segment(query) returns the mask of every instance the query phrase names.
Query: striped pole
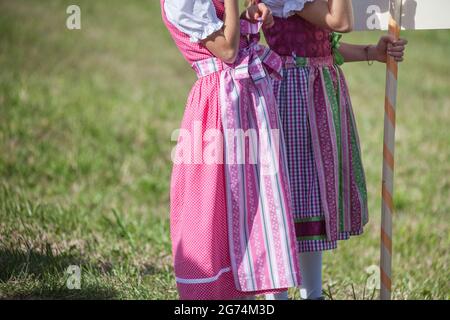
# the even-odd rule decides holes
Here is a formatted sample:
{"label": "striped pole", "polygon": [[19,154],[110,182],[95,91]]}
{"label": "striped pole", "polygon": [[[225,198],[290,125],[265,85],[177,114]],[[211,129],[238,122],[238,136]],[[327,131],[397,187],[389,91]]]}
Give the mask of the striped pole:
{"label": "striped pole", "polygon": [[[380,274],[381,282],[381,287],[380,300],[391,300],[392,276],[392,219],[394,210],[393,193],[394,169],[395,136],[396,118],[397,83],[398,75],[398,63],[392,58],[388,56],[387,66],[385,108],[384,140],[383,157],[382,200],[381,244]],[[390,0],[390,10],[391,16],[389,24],[389,34],[398,39],[400,35],[401,23],[402,0]]]}

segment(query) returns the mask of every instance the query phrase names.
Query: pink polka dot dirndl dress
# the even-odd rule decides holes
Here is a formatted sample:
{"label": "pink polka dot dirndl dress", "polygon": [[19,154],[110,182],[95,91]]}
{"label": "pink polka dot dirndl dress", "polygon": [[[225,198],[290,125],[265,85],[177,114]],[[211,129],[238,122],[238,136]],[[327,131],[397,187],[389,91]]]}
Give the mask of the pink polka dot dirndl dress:
{"label": "pink polka dot dirndl dress", "polygon": [[[300,284],[300,280],[294,224],[290,206],[289,186],[283,140],[270,76],[278,76],[282,65],[279,57],[258,43],[260,26],[241,21],[241,39],[240,50],[236,63],[232,65],[226,65],[216,58],[201,44],[191,42],[189,36],[180,31],[168,21],[164,11],[164,0],[161,0],[163,19],[178,48],[197,73],[199,78],[189,96],[175,154],[170,193],[171,236],[175,275],[180,298],[184,300],[229,300],[260,294],[280,292]],[[223,20],[224,3],[213,0],[219,19]]]}

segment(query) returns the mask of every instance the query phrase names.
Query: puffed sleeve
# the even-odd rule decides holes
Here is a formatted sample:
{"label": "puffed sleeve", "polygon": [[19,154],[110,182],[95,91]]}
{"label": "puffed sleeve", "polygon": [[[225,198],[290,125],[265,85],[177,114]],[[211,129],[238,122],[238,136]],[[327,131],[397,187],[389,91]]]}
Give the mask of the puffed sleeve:
{"label": "puffed sleeve", "polygon": [[266,4],[272,11],[274,16],[285,18],[289,17],[295,14],[295,12],[302,11],[306,3],[316,1],[314,0],[263,0],[262,2]]}
{"label": "puffed sleeve", "polygon": [[180,31],[190,36],[191,42],[198,42],[205,39],[212,34],[222,28],[224,23],[217,16],[215,8],[211,0],[165,0],[164,7],[166,16],[170,23],[174,25]]}

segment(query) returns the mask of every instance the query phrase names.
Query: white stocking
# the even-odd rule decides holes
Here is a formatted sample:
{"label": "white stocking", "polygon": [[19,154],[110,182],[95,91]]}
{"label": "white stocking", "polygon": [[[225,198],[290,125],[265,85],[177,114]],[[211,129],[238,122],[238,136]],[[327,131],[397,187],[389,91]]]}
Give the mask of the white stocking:
{"label": "white stocking", "polygon": [[322,298],[322,252],[307,252],[299,254],[300,269],[303,281],[303,283],[300,289],[300,295],[302,299],[316,300]]}
{"label": "white stocking", "polygon": [[288,292],[286,291],[283,292],[274,294],[265,294],[266,300],[288,300]]}

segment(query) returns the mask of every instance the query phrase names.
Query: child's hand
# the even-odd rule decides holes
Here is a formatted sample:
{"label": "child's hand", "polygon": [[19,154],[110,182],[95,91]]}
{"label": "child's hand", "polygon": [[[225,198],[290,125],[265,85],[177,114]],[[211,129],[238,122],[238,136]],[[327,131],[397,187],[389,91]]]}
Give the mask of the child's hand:
{"label": "child's hand", "polygon": [[256,22],[262,21],[265,28],[269,28],[273,26],[274,25],[274,21],[273,16],[271,11],[265,4],[261,3],[257,4],[250,5],[246,10],[245,13],[245,18],[251,22],[254,23],[258,23]]}
{"label": "child's hand", "polygon": [[372,59],[386,64],[388,55],[394,58],[398,62],[402,62],[404,59],[404,54],[406,46],[408,42],[406,39],[400,39],[396,41],[391,35],[386,35],[381,37],[377,45],[373,47],[374,51]]}

